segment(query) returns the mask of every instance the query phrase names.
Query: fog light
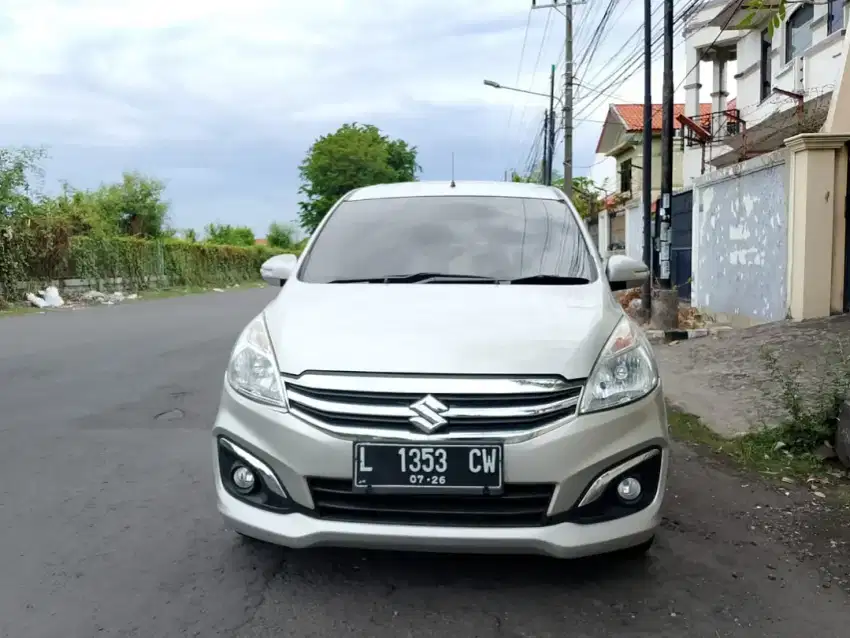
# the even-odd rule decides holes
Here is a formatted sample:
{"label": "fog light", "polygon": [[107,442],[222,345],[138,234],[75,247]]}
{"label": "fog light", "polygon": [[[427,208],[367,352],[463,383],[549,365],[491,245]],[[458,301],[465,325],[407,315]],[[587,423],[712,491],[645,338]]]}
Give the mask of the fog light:
{"label": "fog light", "polygon": [[231,475],[234,485],[241,491],[246,492],[250,492],[253,488],[255,484],[255,477],[253,472],[247,467],[243,465],[239,465],[234,468]]}
{"label": "fog light", "polygon": [[622,500],[628,503],[634,502],[641,496],[642,490],[640,482],[636,479],[632,477],[628,477],[619,482],[617,486],[617,494]]}

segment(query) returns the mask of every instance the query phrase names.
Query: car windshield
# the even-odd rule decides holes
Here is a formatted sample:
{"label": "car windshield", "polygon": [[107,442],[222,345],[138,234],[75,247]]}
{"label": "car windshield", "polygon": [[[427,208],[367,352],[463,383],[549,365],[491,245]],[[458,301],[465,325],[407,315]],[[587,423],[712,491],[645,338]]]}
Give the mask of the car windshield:
{"label": "car windshield", "polygon": [[[299,274],[300,281],[322,283],[393,278],[398,282],[471,283],[473,278],[505,281],[542,275],[572,284],[595,280],[597,276],[595,263],[585,242],[578,222],[564,201],[504,197],[442,196],[356,200],[341,203],[316,237]],[[428,273],[428,277],[411,277],[419,273]]]}

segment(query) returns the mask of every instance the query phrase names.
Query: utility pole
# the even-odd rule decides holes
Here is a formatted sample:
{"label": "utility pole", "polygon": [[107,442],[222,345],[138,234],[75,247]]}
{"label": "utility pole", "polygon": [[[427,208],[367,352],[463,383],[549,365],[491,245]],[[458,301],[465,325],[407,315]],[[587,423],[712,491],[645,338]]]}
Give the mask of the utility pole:
{"label": "utility pole", "polygon": [[563,7],[563,15],[565,19],[565,67],[563,113],[563,120],[565,133],[563,170],[564,176],[564,192],[568,198],[572,198],[573,130],[573,4],[583,4],[587,0],[552,0],[551,4],[538,4],[537,0],[532,0],[532,9],[554,9],[559,11]]}
{"label": "utility pole", "polygon": [[564,143],[564,192],[570,200],[572,196],[572,185],[573,129],[573,20],[573,0],[566,0],[565,14],[566,24],[565,49],[565,81],[564,104],[564,126],[565,130]]}
{"label": "utility pole", "polygon": [[664,47],[662,134],[662,155],[661,200],[657,213],[659,217],[659,287],[652,312],[652,320],[658,329],[673,330],[678,326],[678,297],[676,291],[671,289],[671,210],[673,179],[673,102],[674,98],[673,81],[673,0],[664,0]]}
{"label": "utility pole", "polygon": [[550,158],[549,139],[550,139],[549,132],[550,119],[548,111],[544,111],[544,118],[543,139],[544,149],[541,170],[541,180],[544,185],[549,185],[550,183],[549,177],[550,171],[549,156]]}
{"label": "utility pole", "polygon": [[670,209],[672,192],[673,154],[673,61],[672,57],[673,43],[673,0],[664,0],[664,43],[663,47],[664,57],[663,84],[662,141],[661,147],[662,156],[660,238],[659,245],[660,249],[659,262],[660,267],[659,280],[660,287],[664,289],[670,289]]}
{"label": "utility pole", "polygon": [[551,65],[550,82],[549,120],[549,134],[548,175],[547,184],[552,186],[553,180],[553,170],[555,139],[555,130],[556,122],[554,108],[555,75],[556,69],[556,65]]}
{"label": "utility pole", "polygon": [[652,256],[651,220],[652,192],[652,108],[652,0],[644,0],[644,95],[643,118],[642,198],[643,218],[643,261],[650,270],[650,275],[643,284],[641,298],[641,310],[644,318],[648,321],[651,315]]}

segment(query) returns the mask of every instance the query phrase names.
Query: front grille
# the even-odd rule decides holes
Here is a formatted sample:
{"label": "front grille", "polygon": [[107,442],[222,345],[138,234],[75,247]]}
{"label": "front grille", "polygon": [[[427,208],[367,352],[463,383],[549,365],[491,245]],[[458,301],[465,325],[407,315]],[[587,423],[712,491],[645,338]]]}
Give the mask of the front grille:
{"label": "front grille", "polygon": [[315,508],[315,515],[322,519],[345,522],[443,526],[494,527],[532,527],[545,525],[547,519],[546,515],[554,490],[554,484],[506,484],[500,496],[489,496],[410,494],[383,495],[353,492],[351,480],[309,478],[308,482]]}
{"label": "front grille", "polygon": [[[496,432],[516,433],[535,429],[574,414],[583,385],[582,381],[567,382],[560,379],[536,380],[510,380],[515,386],[507,386],[511,391],[505,393],[504,379],[485,379],[475,386],[476,392],[453,391],[450,380],[442,379],[444,392],[435,392],[429,386],[428,379],[421,379],[421,391],[382,391],[379,379],[372,383],[369,377],[356,377],[358,389],[340,388],[342,377],[334,377],[333,387],[322,387],[322,375],[314,375],[306,384],[300,379],[287,381],[286,386],[290,406],[296,414],[323,426],[354,433],[367,429],[412,432],[423,432],[410,420],[418,415],[412,408],[413,404],[430,394],[448,409],[439,415],[446,421],[434,429],[435,433],[472,435]],[[494,390],[481,392],[481,388]]]}

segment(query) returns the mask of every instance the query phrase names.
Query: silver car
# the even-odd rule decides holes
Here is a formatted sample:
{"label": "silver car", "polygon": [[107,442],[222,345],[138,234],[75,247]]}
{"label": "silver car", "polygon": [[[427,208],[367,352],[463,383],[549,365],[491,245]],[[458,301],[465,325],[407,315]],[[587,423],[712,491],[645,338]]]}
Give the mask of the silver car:
{"label": "silver car", "polygon": [[218,507],[229,527],[246,536],[294,548],[329,546],[466,552],[535,553],[567,558],[618,550],[640,554],[650,546],[659,522],[669,460],[668,431],[660,379],[651,347],[614,298],[611,286],[647,278],[645,264],[618,254],[602,263],[576,210],[559,189],[537,185],[500,182],[421,182],[372,186],[352,191],[333,206],[300,257],[276,256],[262,267],[263,278],[282,287],[276,299],[246,326],[232,350],[212,439]]}

